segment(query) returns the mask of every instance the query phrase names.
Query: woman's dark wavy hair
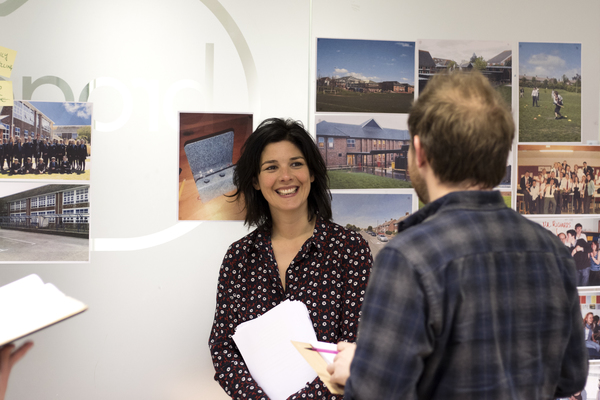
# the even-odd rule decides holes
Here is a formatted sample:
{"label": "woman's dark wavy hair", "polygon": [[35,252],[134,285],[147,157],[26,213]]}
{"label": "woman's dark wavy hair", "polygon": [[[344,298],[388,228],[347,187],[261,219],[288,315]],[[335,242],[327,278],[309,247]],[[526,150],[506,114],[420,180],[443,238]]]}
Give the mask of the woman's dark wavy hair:
{"label": "woman's dark wavy hair", "polygon": [[272,229],[272,220],[269,205],[260,190],[255,190],[254,183],[258,181],[260,170],[260,160],[263,151],[268,144],[284,141],[288,141],[295,145],[302,153],[306,161],[310,173],[314,178],[308,198],[308,220],[311,221],[317,214],[326,220],[330,221],[332,217],[331,204],[331,195],[329,191],[329,180],[325,163],[315,142],[304,128],[301,122],[290,119],[271,118],[263,121],[247,140],[242,149],[242,154],[237,163],[233,176],[233,182],[236,187],[236,192],[231,196],[238,199],[243,195],[246,213],[245,224],[249,226],[255,226],[266,229]]}

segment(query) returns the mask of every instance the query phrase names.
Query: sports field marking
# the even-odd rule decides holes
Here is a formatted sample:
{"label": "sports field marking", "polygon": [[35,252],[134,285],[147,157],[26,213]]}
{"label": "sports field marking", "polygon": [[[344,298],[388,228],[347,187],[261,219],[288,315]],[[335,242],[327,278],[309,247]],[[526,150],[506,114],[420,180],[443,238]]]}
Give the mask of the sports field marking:
{"label": "sports field marking", "polygon": [[0,235],[0,239],[4,239],[11,240],[19,242],[27,243],[33,245],[37,244],[36,243],[24,241],[22,240],[14,239],[5,237],[1,237]]}

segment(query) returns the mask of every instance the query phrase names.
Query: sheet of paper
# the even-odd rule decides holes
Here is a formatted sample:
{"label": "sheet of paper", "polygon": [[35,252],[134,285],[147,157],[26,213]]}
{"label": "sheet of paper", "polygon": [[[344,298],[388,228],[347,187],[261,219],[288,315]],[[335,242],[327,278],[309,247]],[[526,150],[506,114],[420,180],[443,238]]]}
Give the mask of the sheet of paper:
{"label": "sheet of paper", "polygon": [[0,75],[10,78],[12,72],[13,66],[16,56],[17,51],[0,46]]}
{"label": "sheet of paper", "polygon": [[336,384],[330,381],[331,377],[327,371],[327,364],[317,351],[308,350],[313,347],[312,344],[300,342],[292,341],[292,343],[297,350],[305,359],[316,372],[329,391],[333,394],[340,395],[344,395],[344,387]]}
{"label": "sheet of paper", "polygon": [[291,343],[292,340],[305,342],[316,341],[316,335],[307,308],[303,302],[286,300],[260,317],[239,325],[233,338],[241,353],[253,377],[272,400],[283,400],[302,388],[317,377],[316,373]]}
{"label": "sheet of paper", "polygon": [[13,106],[14,104],[13,91],[13,85],[11,81],[0,81],[0,107],[3,106]]}
{"label": "sheet of paper", "polygon": [[[310,344],[313,348],[317,348],[322,349],[333,351],[337,351],[337,344],[335,343],[331,343],[316,341],[312,342],[310,342]],[[337,354],[331,353],[319,352],[320,356],[329,364],[333,363],[334,358]]]}
{"label": "sheet of paper", "polygon": [[38,275],[30,275],[0,288],[0,322],[0,345],[8,343],[18,338],[31,333],[58,322],[86,310],[87,306],[81,302],[65,295],[52,284],[44,284]]}

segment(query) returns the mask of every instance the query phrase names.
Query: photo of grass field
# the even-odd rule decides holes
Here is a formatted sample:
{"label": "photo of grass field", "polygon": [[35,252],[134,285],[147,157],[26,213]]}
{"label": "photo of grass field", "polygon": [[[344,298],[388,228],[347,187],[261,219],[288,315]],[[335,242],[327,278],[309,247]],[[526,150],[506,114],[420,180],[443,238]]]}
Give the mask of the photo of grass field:
{"label": "photo of grass field", "polygon": [[562,110],[563,118],[556,120],[554,112],[555,106],[554,106],[550,89],[540,89],[540,94],[538,103],[539,107],[532,107],[532,88],[524,88],[524,96],[519,99],[519,142],[581,142],[581,93],[563,92],[559,92],[563,97],[564,106]]}
{"label": "photo of grass field", "polygon": [[317,94],[317,111],[326,112],[369,112],[392,113],[406,113],[412,103],[414,97],[413,93],[362,93],[346,90],[339,90],[337,91]]}
{"label": "photo of grass field", "polygon": [[[412,188],[411,182],[390,177],[391,175],[381,171],[372,171],[372,173],[362,172],[358,172],[350,170],[329,170],[328,174],[330,181],[330,189],[350,189],[395,188]],[[379,173],[382,175],[373,175]]]}
{"label": "photo of grass field", "polygon": [[317,46],[316,112],[325,112],[407,113],[414,98],[414,81],[415,77],[414,58],[414,42],[337,39],[318,38]]}
{"label": "photo of grass field", "polygon": [[575,43],[532,43],[521,42],[519,46],[519,142],[574,142],[578,143],[582,142],[581,123],[581,98],[582,88],[581,65],[581,44]]}

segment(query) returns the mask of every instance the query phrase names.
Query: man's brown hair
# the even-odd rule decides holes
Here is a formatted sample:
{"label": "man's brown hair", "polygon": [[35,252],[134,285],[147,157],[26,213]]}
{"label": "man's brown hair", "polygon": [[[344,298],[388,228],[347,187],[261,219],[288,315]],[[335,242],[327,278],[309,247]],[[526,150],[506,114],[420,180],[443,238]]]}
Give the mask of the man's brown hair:
{"label": "man's brown hair", "polygon": [[425,89],[412,107],[408,121],[411,140],[418,135],[426,157],[438,179],[443,183],[467,183],[471,186],[479,185],[487,189],[497,186],[505,175],[507,158],[512,145],[515,127],[510,110],[498,93],[481,73],[477,72],[464,73],[454,72],[449,74],[439,74],[429,81]]}

